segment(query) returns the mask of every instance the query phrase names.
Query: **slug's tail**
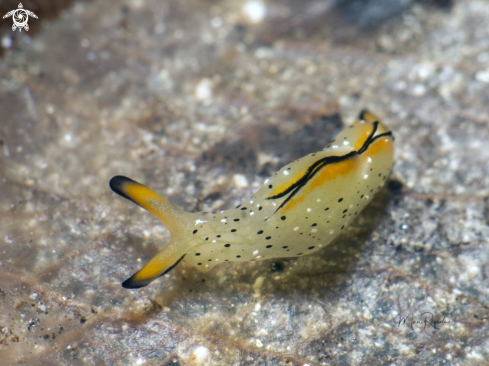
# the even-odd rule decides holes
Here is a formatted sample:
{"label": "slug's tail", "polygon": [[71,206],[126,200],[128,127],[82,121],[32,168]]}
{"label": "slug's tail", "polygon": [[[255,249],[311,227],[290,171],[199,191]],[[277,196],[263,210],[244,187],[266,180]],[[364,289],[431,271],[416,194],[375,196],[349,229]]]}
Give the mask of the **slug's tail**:
{"label": "slug's tail", "polygon": [[179,237],[183,234],[185,227],[189,221],[190,214],[173,205],[164,198],[147,187],[123,176],[116,176],[111,179],[109,185],[113,191],[137,204],[150,212],[160,219],[168,228],[172,235],[172,239],[168,245],[154,257],[140,270],[121,284],[125,288],[132,289],[144,287],[157,278],[165,274],[177,265],[185,257],[184,246],[178,245]]}
{"label": "slug's tail", "polygon": [[379,117],[370,111],[366,109],[363,109],[360,113],[358,119],[370,123],[378,122],[377,133],[378,134],[382,134],[388,132],[389,130],[384,126]]}

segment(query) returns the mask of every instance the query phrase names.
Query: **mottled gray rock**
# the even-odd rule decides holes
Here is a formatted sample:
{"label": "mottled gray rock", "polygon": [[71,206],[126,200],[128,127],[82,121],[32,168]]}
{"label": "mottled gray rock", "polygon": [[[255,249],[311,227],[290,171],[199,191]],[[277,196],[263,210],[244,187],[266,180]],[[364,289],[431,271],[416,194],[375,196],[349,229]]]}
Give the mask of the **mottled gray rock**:
{"label": "mottled gray rock", "polygon": [[[460,0],[450,9],[401,0],[382,16],[370,9],[370,18],[348,14],[334,1],[129,1],[78,3],[30,39],[24,34],[18,50],[5,50],[0,66],[0,351],[1,364],[62,365],[484,365],[489,361],[489,225],[489,111],[489,4],[482,0]],[[230,208],[251,194],[269,174],[285,163],[324,146],[343,125],[336,114],[340,112],[348,124],[364,106],[376,111],[396,136],[396,161],[390,184],[338,240],[314,256],[252,263],[224,263],[204,275],[182,264],[148,287],[132,292],[119,285],[169,241],[169,232],[157,219],[109,190],[109,178],[120,173],[143,182],[188,211]],[[417,323],[426,311],[444,322],[436,327]]]}

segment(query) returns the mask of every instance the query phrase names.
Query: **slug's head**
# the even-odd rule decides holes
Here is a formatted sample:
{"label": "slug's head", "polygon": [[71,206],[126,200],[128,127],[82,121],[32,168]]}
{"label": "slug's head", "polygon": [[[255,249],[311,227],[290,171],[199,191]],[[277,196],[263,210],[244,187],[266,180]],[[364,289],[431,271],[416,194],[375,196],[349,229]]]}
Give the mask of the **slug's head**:
{"label": "slug's head", "polygon": [[122,287],[131,289],[143,287],[147,285],[155,279],[168,272],[174,267],[183,259],[188,248],[184,243],[190,243],[185,239],[186,226],[189,222],[190,218],[190,214],[173,205],[164,198],[147,187],[124,176],[114,176],[109,183],[111,189],[123,197],[132,201],[153,214],[161,220],[170,231],[172,235],[172,240],[164,249],[151,259],[149,263],[127,280],[122,283]]}

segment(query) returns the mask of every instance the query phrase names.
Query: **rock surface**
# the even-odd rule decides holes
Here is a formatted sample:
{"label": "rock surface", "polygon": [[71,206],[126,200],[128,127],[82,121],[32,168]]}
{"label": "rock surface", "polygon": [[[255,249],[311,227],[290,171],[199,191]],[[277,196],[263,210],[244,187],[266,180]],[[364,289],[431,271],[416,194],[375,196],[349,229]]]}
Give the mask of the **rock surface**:
{"label": "rock surface", "polygon": [[[445,2],[385,1],[356,2],[330,1],[201,1],[100,1],[77,3],[31,38],[17,33],[16,49],[5,48],[0,70],[0,355],[3,365],[382,365],[481,365],[489,363],[489,127],[489,4],[482,0],[459,0],[446,9]],[[339,239],[315,256],[253,263],[224,263],[204,275],[182,264],[150,286],[134,292],[119,285],[169,241],[169,232],[157,219],[108,190],[108,180],[119,173],[145,183],[188,211],[225,209],[237,205],[283,164],[323,147],[343,125],[336,113],[341,113],[347,125],[364,106],[376,111],[396,136],[396,163],[389,185]],[[424,324],[430,313],[441,325]]]}

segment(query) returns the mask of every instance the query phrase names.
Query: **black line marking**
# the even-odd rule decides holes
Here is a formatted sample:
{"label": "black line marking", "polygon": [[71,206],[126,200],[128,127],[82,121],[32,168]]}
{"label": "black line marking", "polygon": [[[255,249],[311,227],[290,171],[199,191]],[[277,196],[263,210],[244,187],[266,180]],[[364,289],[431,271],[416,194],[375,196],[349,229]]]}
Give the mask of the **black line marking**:
{"label": "black line marking", "polygon": [[[146,279],[142,280],[134,280],[134,277],[139,271],[138,272],[122,283],[122,287],[126,288],[127,289],[135,289],[147,286],[147,285],[153,281],[156,277]],[[185,257],[186,254],[184,254],[171,266],[164,272],[160,275],[157,277],[160,277],[164,275],[174,268],[175,266],[179,264],[181,260]]]}
{"label": "black line marking", "polygon": [[183,255],[171,266],[164,272],[158,277],[160,277],[166,274],[176,266],[181,262],[179,261],[182,261],[186,254]]}
{"label": "black line marking", "polygon": [[372,113],[368,111],[370,110],[364,109],[362,109],[359,114],[358,119],[361,120],[365,121],[365,117],[364,119],[365,114],[370,114]]}
{"label": "black line marking", "polygon": [[332,156],[323,158],[318,160],[311,165],[303,176],[298,180],[283,191],[273,196],[267,197],[266,200],[281,198],[289,194],[289,195],[274,212],[274,214],[279,210],[295,196],[305,184],[307,184],[316,174],[319,171],[326,166],[344,161],[357,155],[359,155],[366,151],[371,144],[379,138],[392,135],[391,131],[373,137],[378,127],[378,121],[373,122],[373,128],[371,133],[367,138],[359,151],[352,151],[342,156]]}

